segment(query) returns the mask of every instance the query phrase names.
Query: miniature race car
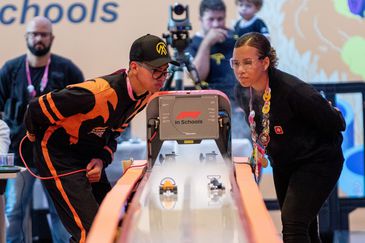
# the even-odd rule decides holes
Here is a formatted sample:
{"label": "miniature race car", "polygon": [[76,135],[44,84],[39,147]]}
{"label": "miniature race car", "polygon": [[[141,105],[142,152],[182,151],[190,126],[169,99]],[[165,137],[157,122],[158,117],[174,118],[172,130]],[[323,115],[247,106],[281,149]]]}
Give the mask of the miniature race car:
{"label": "miniature race car", "polygon": [[162,163],[165,161],[166,162],[174,162],[176,160],[176,156],[177,156],[173,150],[170,154],[165,154],[165,156],[162,155],[164,154],[160,154],[159,157],[159,162]]}
{"label": "miniature race car", "polygon": [[175,194],[177,194],[177,186],[175,181],[171,177],[167,177],[163,179],[162,179],[160,183],[159,190],[159,194],[164,194],[169,192]]}
{"label": "miniature race car", "polygon": [[210,191],[215,190],[225,190],[225,186],[218,180],[220,177],[221,176],[208,176],[208,180],[209,178],[210,180],[208,184],[208,188]]}
{"label": "miniature race car", "polygon": [[199,157],[199,161],[202,162],[205,160],[206,161],[216,161],[216,158],[218,154],[214,151],[210,152],[212,153],[208,153],[204,154],[207,156],[204,157],[203,153],[200,153]]}

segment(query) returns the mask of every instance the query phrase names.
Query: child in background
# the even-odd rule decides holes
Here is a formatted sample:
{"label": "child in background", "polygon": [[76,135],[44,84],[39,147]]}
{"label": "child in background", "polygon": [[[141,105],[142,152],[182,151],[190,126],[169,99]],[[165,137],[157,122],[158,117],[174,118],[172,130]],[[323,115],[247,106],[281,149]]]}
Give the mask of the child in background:
{"label": "child in background", "polygon": [[269,32],[267,26],[264,21],[256,16],[256,14],[261,8],[263,4],[263,0],[235,0],[235,3],[238,8],[238,13],[240,17],[234,24],[235,33],[239,36],[249,32],[257,32],[262,34],[269,39]]}

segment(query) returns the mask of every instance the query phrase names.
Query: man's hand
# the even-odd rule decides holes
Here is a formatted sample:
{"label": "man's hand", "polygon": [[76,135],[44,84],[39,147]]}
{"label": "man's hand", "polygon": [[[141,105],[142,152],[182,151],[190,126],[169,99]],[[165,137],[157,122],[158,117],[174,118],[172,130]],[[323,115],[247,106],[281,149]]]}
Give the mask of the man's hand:
{"label": "man's hand", "polygon": [[28,131],[27,130],[26,135],[28,138],[30,142],[35,142],[36,138],[34,134],[33,134]]}
{"label": "man's hand", "polygon": [[209,43],[209,46],[212,46],[217,43],[221,43],[224,42],[228,35],[228,31],[226,29],[220,28],[213,28],[209,30],[204,39]]}
{"label": "man's hand", "polygon": [[103,161],[100,159],[94,158],[88,163],[87,168],[86,166],[87,171],[86,175],[90,183],[92,183],[100,181],[102,169],[103,169]]}

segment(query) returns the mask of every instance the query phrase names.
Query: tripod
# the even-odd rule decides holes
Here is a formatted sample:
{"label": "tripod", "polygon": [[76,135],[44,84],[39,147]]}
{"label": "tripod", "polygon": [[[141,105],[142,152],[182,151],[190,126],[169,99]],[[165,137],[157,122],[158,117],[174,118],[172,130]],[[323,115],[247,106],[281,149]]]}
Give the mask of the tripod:
{"label": "tripod", "polygon": [[172,75],[167,79],[163,88],[163,90],[171,90],[171,86],[173,79],[175,82],[175,90],[184,90],[183,79],[184,81],[184,67],[186,67],[190,77],[193,81],[196,89],[200,89],[204,88],[201,81],[199,77],[199,75],[195,67],[192,62],[192,58],[190,54],[191,53],[180,51],[175,51],[174,56],[175,61],[179,63],[181,65],[177,66],[173,66],[171,67]]}

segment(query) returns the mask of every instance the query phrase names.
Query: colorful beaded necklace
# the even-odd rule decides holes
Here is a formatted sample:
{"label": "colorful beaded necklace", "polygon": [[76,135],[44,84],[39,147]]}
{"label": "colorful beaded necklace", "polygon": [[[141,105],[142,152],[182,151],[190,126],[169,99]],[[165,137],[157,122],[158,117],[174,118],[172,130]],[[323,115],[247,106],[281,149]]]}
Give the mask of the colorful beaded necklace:
{"label": "colorful beaded necklace", "polygon": [[269,143],[270,139],[270,122],[269,117],[270,107],[271,91],[268,82],[262,97],[264,104],[262,108],[262,114],[263,116],[262,121],[262,125],[263,129],[259,136],[256,131],[255,112],[252,105],[252,87],[250,87],[250,100],[249,107],[250,111],[249,118],[249,123],[251,132],[251,136],[253,145],[253,150],[250,159],[250,163],[253,169],[253,170],[257,183],[260,177],[261,167],[267,167],[268,163],[267,159],[265,158],[266,148]]}

